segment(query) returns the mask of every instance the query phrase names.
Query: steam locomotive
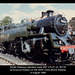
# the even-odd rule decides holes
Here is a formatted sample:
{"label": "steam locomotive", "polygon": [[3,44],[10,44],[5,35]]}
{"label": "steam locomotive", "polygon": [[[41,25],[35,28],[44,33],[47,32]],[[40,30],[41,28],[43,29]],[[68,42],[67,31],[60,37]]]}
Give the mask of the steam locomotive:
{"label": "steam locomotive", "polygon": [[56,15],[53,15],[54,10],[53,12],[53,10],[47,10],[46,12],[42,12],[42,17],[41,15],[40,19],[33,20],[29,22],[21,23],[17,25],[12,24],[8,25],[5,26],[0,28],[0,41],[2,42],[1,46],[2,45],[4,49],[3,50],[8,52],[12,52],[14,54],[19,55],[23,53],[24,55],[25,53],[26,58],[30,59],[34,58],[37,54],[43,54],[48,56],[51,63],[58,63],[62,61],[67,60],[66,58],[67,54],[61,52],[60,47],[60,46],[64,46],[71,45],[73,43],[72,39],[68,33],[67,35],[68,27],[67,19],[60,14]]}

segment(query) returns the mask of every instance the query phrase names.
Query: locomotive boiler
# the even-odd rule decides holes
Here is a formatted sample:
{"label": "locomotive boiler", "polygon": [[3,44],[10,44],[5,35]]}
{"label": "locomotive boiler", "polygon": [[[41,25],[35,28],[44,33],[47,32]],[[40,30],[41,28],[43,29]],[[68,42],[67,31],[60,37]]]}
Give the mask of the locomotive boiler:
{"label": "locomotive boiler", "polygon": [[[67,34],[68,26],[67,19],[60,14],[54,16],[53,13],[55,11],[51,10],[49,10],[45,12],[42,12],[42,16],[38,19],[33,20],[29,22],[21,23],[17,25],[7,25],[3,27],[1,27],[0,37],[0,41],[1,41],[4,47],[4,51],[11,52],[12,52],[17,55],[19,55],[23,53],[23,55],[24,53],[26,57],[30,59],[34,58],[36,55],[37,54],[43,54],[48,55],[48,56],[50,60],[50,62],[54,63],[59,62],[63,60],[66,60],[61,57],[62,55],[60,48],[60,46],[71,45],[73,41],[72,40],[69,34]],[[64,56],[66,57],[62,56],[65,58],[66,58],[67,54]]]}
{"label": "locomotive boiler", "polygon": [[[60,36],[64,36],[66,33],[68,29],[68,26],[67,21],[65,17],[62,17],[62,15],[59,15],[53,16],[53,12],[55,11],[49,10],[47,11],[45,12],[47,13],[42,12],[42,19],[40,19],[37,23],[36,25],[34,21],[33,23],[33,27],[35,27],[31,29],[34,30],[40,31],[37,29],[39,29],[42,28],[40,29],[44,28],[45,33],[50,33],[48,32],[55,33]],[[43,18],[46,13],[47,17],[45,18]],[[44,13],[44,14],[43,15],[43,13]]]}

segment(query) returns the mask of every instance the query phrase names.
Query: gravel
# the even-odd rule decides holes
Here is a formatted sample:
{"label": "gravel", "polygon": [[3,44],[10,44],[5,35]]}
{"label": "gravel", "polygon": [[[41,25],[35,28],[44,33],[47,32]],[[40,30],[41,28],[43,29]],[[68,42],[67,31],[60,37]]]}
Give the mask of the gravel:
{"label": "gravel", "polygon": [[[25,58],[21,59],[19,58],[9,54],[5,54],[1,53],[0,54],[1,59],[0,57],[0,65],[13,65],[9,63],[10,62],[4,61],[7,60],[18,65],[42,65],[37,63],[36,63],[23,59]],[[2,60],[1,58],[4,58],[6,60]]]}

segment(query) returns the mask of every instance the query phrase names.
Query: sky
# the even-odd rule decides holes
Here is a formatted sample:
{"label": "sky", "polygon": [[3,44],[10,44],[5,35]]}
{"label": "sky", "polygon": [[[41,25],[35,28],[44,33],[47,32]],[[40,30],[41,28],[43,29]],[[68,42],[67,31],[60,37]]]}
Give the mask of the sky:
{"label": "sky", "polygon": [[41,17],[41,13],[42,11],[46,12],[48,10],[54,10],[54,14],[64,14],[62,15],[66,17],[68,21],[73,17],[75,17],[75,3],[0,3],[0,21],[2,19],[6,16],[11,16],[9,17],[13,18],[13,23],[20,23],[22,19],[27,18],[31,19],[31,18],[35,19],[36,18]]}

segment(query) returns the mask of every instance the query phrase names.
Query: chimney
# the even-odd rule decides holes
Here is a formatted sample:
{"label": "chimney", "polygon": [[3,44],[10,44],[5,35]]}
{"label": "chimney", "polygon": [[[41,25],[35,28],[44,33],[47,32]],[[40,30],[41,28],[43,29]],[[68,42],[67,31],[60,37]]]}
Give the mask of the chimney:
{"label": "chimney", "polygon": [[42,18],[47,14],[44,12],[42,12]]}
{"label": "chimney", "polygon": [[52,10],[48,10],[46,11],[47,17],[49,17],[53,16],[53,12],[55,11]]}

